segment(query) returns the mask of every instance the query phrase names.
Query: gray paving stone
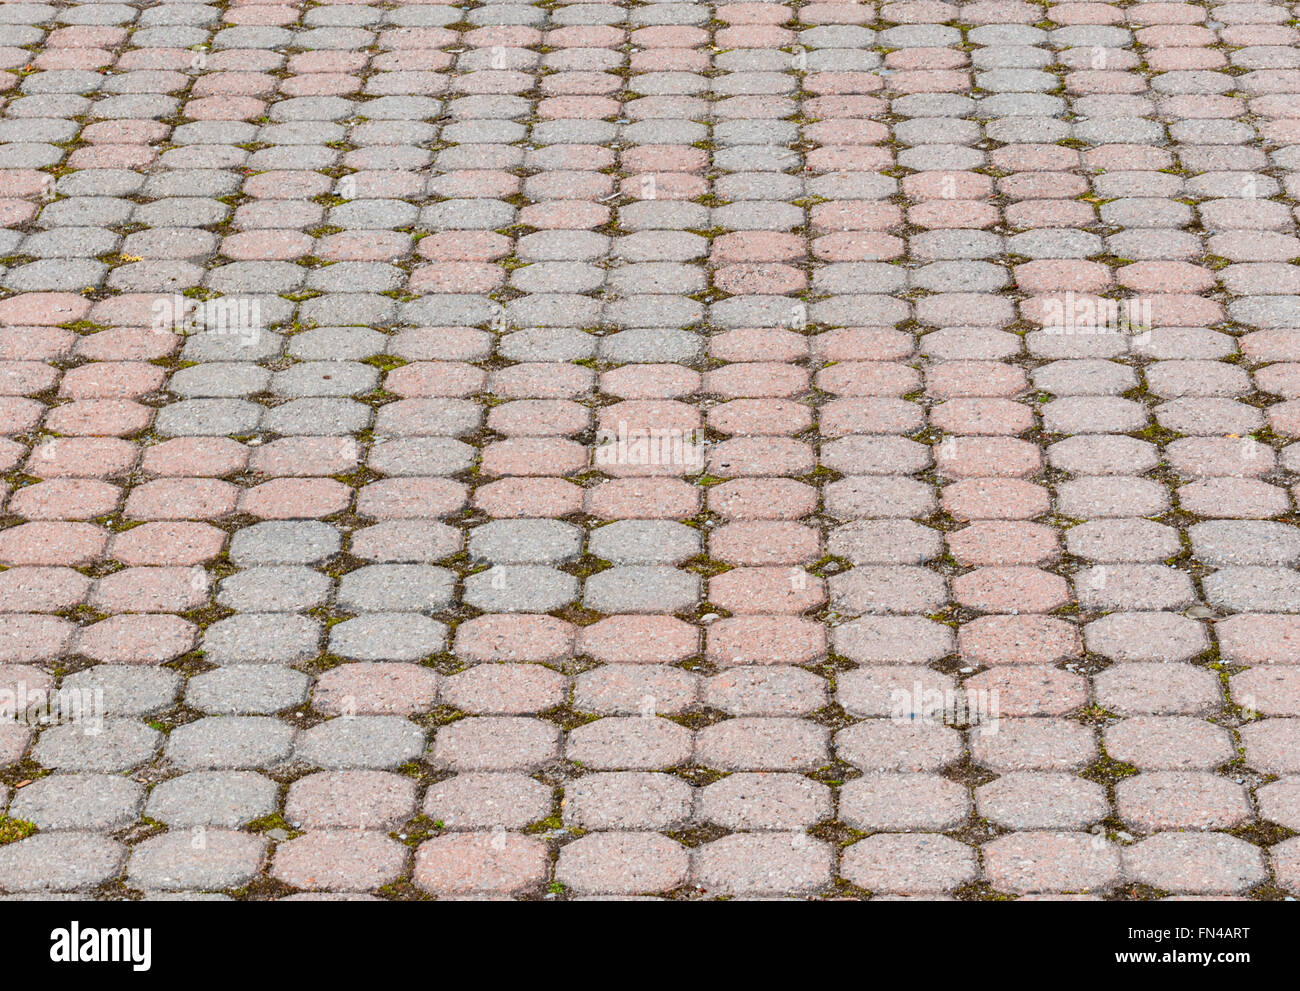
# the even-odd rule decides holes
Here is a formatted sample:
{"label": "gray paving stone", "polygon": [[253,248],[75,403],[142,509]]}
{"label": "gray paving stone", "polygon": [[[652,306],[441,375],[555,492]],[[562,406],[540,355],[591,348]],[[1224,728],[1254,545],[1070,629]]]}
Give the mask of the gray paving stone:
{"label": "gray paving stone", "polygon": [[367,565],[340,578],[336,602],[339,609],[355,613],[408,611],[417,612],[438,612],[448,607],[453,599],[455,575],[446,569],[410,564]]}
{"label": "gray paving stone", "polygon": [[329,648],[331,652],[353,660],[388,661],[413,661],[437,654],[445,649],[447,629],[445,624],[416,613],[373,612],[339,623],[330,629]]}
{"label": "gray paving stone", "polygon": [[609,613],[666,613],[688,611],[699,602],[700,590],[699,578],[692,573],[669,567],[643,566],[620,566],[597,573],[587,579],[583,600],[584,605],[598,612]]}
{"label": "gray paving stone", "polygon": [[321,563],[339,551],[342,543],[341,536],[336,528],[328,524],[312,521],[265,521],[239,530],[231,537],[229,554],[231,561],[239,567],[250,568],[260,565],[307,565]]}
{"label": "gray paving stone", "polygon": [[0,848],[0,887],[10,892],[24,892],[75,891],[89,889],[118,875],[128,849],[122,844],[100,834],[87,832],[61,831],[37,834]]}
{"label": "gray paving stone", "polygon": [[473,559],[500,565],[544,564],[557,563],[575,559],[581,554],[583,533],[580,529],[570,524],[555,520],[496,520],[470,531],[468,550]]}
{"label": "gray paving stone", "polygon": [[253,771],[193,771],[160,783],[150,792],[144,812],[146,816],[176,828],[209,827],[236,828],[276,812],[279,788],[273,780]]}
{"label": "gray paving stone", "polygon": [[158,712],[171,707],[179,694],[183,678],[179,673],[167,669],[108,664],[101,664],[67,676],[61,681],[60,690],[88,694],[84,696],[92,705],[101,706],[103,713],[110,717],[138,717]]}
{"label": "gray paving stone", "polygon": [[315,657],[321,646],[321,624],[309,618],[290,614],[263,613],[236,614],[212,624],[205,630],[201,646],[206,659],[217,664],[252,664],[259,663],[288,664]]}
{"label": "gray paving stone", "polygon": [[683,524],[671,521],[627,520],[612,523],[591,531],[588,551],[594,556],[620,565],[639,564],[677,564],[702,553],[702,540],[699,532]]}
{"label": "gray paving stone", "polygon": [[54,774],[35,781],[18,791],[10,805],[9,816],[35,824],[40,830],[61,830],[76,829],[113,831],[136,821],[144,801],[144,787],[135,781],[112,774]]}
{"label": "gray paving stone", "polygon": [[229,715],[271,714],[303,705],[307,700],[312,679],[301,672],[276,665],[233,665],[192,677],[187,683],[185,698],[187,705],[206,713]]}
{"label": "gray paving stone", "polygon": [[486,570],[470,575],[464,582],[464,602],[488,612],[546,612],[559,608],[576,599],[578,594],[578,580],[572,576],[552,568],[533,565],[496,565]]}
{"label": "gray paving stone", "polygon": [[304,731],[299,738],[295,752],[295,758],[327,769],[342,770],[357,768],[394,768],[421,757],[425,749],[425,734],[418,726],[402,718],[379,716],[358,716],[333,719]]}
{"label": "gray paving stone", "polygon": [[218,582],[217,603],[239,611],[266,612],[304,611],[323,604],[330,595],[332,584],[328,576],[305,566],[259,566],[237,573]]}
{"label": "gray paving stone", "polygon": [[70,723],[51,727],[42,731],[32,751],[33,758],[48,769],[71,772],[120,772],[130,770],[153,760],[163,741],[162,733],[138,722],[122,719],[105,719],[95,732],[91,724]]}
{"label": "gray paving stone", "polygon": [[253,769],[270,767],[288,758],[293,749],[294,727],[272,717],[223,715],[204,717],[176,728],[168,735],[164,756],[175,766],[184,770],[236,769]]}
{"label": "gray paving stone", "polygon": [[182,832],[171,832],[153,837],[134,847],[127,865],[127,880],[137,886],[165,889],[193,889],[210,890],[237,887],[253,879],[265,859],[266,840],[244,833],[207,828],[200,836],[191,837]]}

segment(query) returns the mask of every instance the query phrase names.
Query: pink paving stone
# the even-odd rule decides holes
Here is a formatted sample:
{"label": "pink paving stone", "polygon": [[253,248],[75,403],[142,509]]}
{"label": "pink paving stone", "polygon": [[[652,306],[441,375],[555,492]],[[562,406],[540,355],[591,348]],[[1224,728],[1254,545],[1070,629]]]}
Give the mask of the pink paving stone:
{"label": "pink paving stone", "polygon": [[512,615],[484,615],[457,626],[454,648],[457,655],[475,661],[553,661],[566,659],[574,652],[574,627],[562,620],[547,616]]}
{"label": "pink paving stone", "polygon": [[494,829],[517,829],[546,818],[551,814],[553,803],[552,788],[521,774],[483,773],[462,773],[429,786],[422,807],[425,815],[449,829],[470,829],[490,827]]}
{"label": "pink paving stone", "polygon": [[220,554],[226,539],[226,533],[208,524],[185,522],[157,522],[143,524],[115,534],[108,543],[107,556],[128,565],[196,565],[213,559]]}
{"label": "pink paving stone", "polygon": [[1241,730],[1241,742],[1245,747],[1247,764],[1265,773],[1278,774],[1292,774],[1300,772],[1300,719],[1273,718],[1252,723]]}
{"label": "pink paving stone", "polygon": [[736,833],[696,848],[692,857],[691,879],[693,884],[705,894],[751,896],[774,894],[810,894],[827,886],[832,879],[833,857],[829,846],[802,833]]}
{"label": "pink paving stone", "polygon": [[159,389],[166,378],[165,370],[145,363],[127,362],[96,362],[72,369],[65,373],[60,384],[60,394],[72,398],[84,399],[105,398],[135,398]]}
{"label": "pink paving stone", "polygon": [[186,479],[152,481],[134,488],[128,496],[123,510],[127,517],[139,520],[176,520],[217,518],[234,512],[240,490],[230,483],[207,479]]}
{"label": "pink paving stone", "polygon": [[403,873],[410,851],[405,845],[383,833],[363,830],[328,830],[308,833],[280,845],[275,852],[270,873],[275,878],[297,888],[307,890],[360,891],[376,889],[396,879]]}
{"label": "pink paving stone", "polygon": [[360,455],[360,447],[352,437],[286,437],[256,448],[251,453],[241,445],[231,448],[218,448],[240,467],[247,460],[251,471],[267,475],[294,476],[321,476],[345,473],[355,468]]}
{"label": "pink paving stone", "polygon": [[133,664],[160,664],[186,653],[197,643],[198,629],[193,624],[176,616],[123,615],[109,618],[82,629],[77,640],[77,649],[93,659],[110,663]]}
{"label": "pink paving stone", "polygon": [[699,732],[695,749],[699,761],[706,766],[729,770],[790,771],[814,769],[827,761],[829,731],[809,721],[774,717],[738,717],[707,727]]}
{"label": "pink paving stone", "polygon": [[564,703],[567,695],[567,680],[561,675],[544,666],[535,664],[483,664],[447,677],[443,682],[441,695],[445,702],[461,711],[477,714],[494,714],[513,715],[548,710]]}
{"label": "pink paving stone", "polygon": [[99,558],[110,538],[108,531],[89,523],[30,522],[0,531],[0,563],[8,566],[29,565],[55,565],[82,566],[89,565]]}
{"label": "pink paving stone", "polygon": [[1300,616],[1242,614],[1218,620],[1213,626],[1224,660],[1246,664],[1300,664]]}
{"label": "pink paving stone", "polygon": [[713,531],[709,540],[710,553],[716,558],[733,564],[764,565],[784,563],[794,564],[811,562],[819,556],[820,537],[816,530],[795,523],[776,521],[751,521],[727,524]]}
{"label": "pink paving stone", "polygon": [[312,519],[325,517],[346,509],[352,499],[352,491],[350,487],[334,479],[315,478],[311,479],[278,479],[244,490],[239,500],[240,510],[263,519]]}
{"label": "pink paving stone", "polygon": [[1011,893],[1062,892],[1085,892],[1107,890],[1120,879],[1120,852],[1111,843],[1096,843],[1092,835],[1084,833],[1026,833],[1010,834],[985,845],[982,849],[985,878],[994,889]]}
{"label": "pink paving stone", "polygon": [[998,716],[1047,715],[1064,715],[1087,704],[1089,700],[1087,680],[1083,676],[1047,667],[1006,667],[992,669],[970,677],[962,684],[969,698],[997,698]]}
{"label": "pink paving stone", "polygon": [[689,852],[680,844],[656,833],[625,832],[603,833],[596,831],[562,847],[556,869],[556,881],[578,893],[607,894],[661,893],[679,887],[686,879],[689,868]]}
{"label": "pink paving stone", "polygon": [[1269,855],[1278,884],[1293,895],[1300,891],[1300,838],[1293,838],[1277,844],[1269,849]]}
{"label": "pink paving stone", "polygon": [[994,519],[1029,519],[1046,513],[1050,507],[1050,497],[1047,488],[1020,480],[979,478],[964,480],[944,487],[942,497],[943,506],[956,518],[967,520]]}
{"label": "pink paving stone", "polygon": [[123,474],[135,465],[139,452],[135,445],[117,438],[60,438],[43,442],[34,446],[26,464],[27,472],[35,477],[46,478],[61,476],[107,478]]}
{"label": "pink paving stone", "polygon": [[297,827],[371,829],[400,825],[415,813],[417,790],[414,781],[400,775],[386,772],[354,770],[350,771],[314,773],[299,779],[291,785],[286,799],[285,814],[290,824]]}
{"label": "pink paving stone", "polygon": [[789,616],[737,616],[715,621],[707,630],[706,656],[715,663],[727,665],[764,664],[807,664],[823,656],[826,651],[826,633],[820,624],[812,620]]}
{"label": "pink paving stone", "polygon": [[710,602],[733,613],[741,614],[756,613],[800,614],[825,602],[826,593],[822,580],[798,567],[779,568],[766,567],[762,568],[736,568],[709,580],[707,595]]}
{"label": "pink paving stone", "polygon": [[1141,830],[1151,832],[1170,829],[1229,829],[1252,817],[1246,789],[1232,781],[1204,772],[1148,772],[1120,781],[1115,790],[1119,816]]}
{"label": "pink paving stone", "polygon": [[426,841],[416,850],[412,878],[418,887],[435,894],[483,894],[504,895],[513,894],[544,882],[550,872],[546,847],[540,840],[513,834],[471,833],[445,835]]}
{"label": "pink paving stone", "polygon": [[407,715],[431,710],[436,704],[438,692],[438,675],[430,669],[410,664],[386,662],[358,662],[341,665],[326,672],[317,679],[313,695],[313,706],[320,711],[332,714],[383,715]]}
{"label": "pink paving stone", "polygon": [[385,378],[385,388],[396,395],[408,397],[454,397],[471,395],[481,389],[486,380],[486,373],[476,367],[460,362],[447,361],[443,362],[415,362],[390,371]]}
{"label": "pink paving stone", "polygon": [[[20,761],[28,749],[33,735],[31,730],[21,724],[11,721],[6,721],[0,728],[0,766],[12,764]],[[6,799],[9,791],[5,789]]]}
{"label": "pink paving stone", "polygon": [[662,616],[613,616],[579,630],[575,647],[578,652],[606,662],[633,663],[672,663],[694,655],[699,649],[699,634],[696,628],[674,617]]}
{"label": "pink paving stone", "polygon": [[69,568],[35,568],[19,567],[0,572],[0,608],[6,612],[55,612],[70,608],[83,601],[91,586],[91,579]]}
{"label": "pink paving stone", "polygon": [[209,592],[209,578],[201,569],[178,567],[125,568],[98,579],[89,600],[93,607],[105,613],[137,612],[142,613],[171,612],[181,613],[197,608],[206,602]]}
{"label": "pink paving stone", "polygon": [[1123,850],[1124,873],[1133,880],[1176,893],[1195,893],[1224,894],[1240,892],[1264,881],[1266,877],[1264,858],[1259,848],[1245,841],[1229,835],[1169,832],[1157,834]]}
{"label": "pink paving stone", "polygon": [[73,293],[25,293],[0,301],[0,325],[22,325],[45,326],[72,323],[85,318],[91,309],[91,302]]}
{"label": "pink paving stone", "polygon": [[624,715],[633,713],[677,715],[697,702],[699,694],[698,675],[665,665],[611,664],[584,673],[575,679],[572,703],[578,710],[613,715]]}
{"label": "pink paving stone", "polygon": [[593,492],[561,478],[510,478],[484,485],[474,490],[473,505],[491,516],[501,518],[533,518],[537,517],[556,518],[579,512],[583,507],[584,491]]}
{"label": "pink paving stone", "polygon": [[953,598],[961,604],[981,611],[1017,613],[1043,613],[1064,604],[1069,600],[1069,589],[1064,579],[1040,569],[1028,568],[990,567],[981,568],[952,580]]}
{"label": "pink paving stone", "polygon": [[1001,565],[1040,564],[1057,558],[1060,553],[1058,536],[1050,527],[1031,523],[992,521],[982,521],[948,534],[947,541],[951,553],[962,565]]}
{"label": "pink paving stone", "polygon": [[975,850],[946,836],[931,834],[899,834],[877,833],[846,848],[841,858],[841,874],[852,883],[869,891],[907,894],[950,891],[974,879],[978,872]]}
{"label": "pink paving stone", "polygon": [[439,728],[436,732],[432,754],[433,760],[443,766],[457,771],[502,770],[530,770],[546,765],[558,757],[560,748],[560,732],[553,724],[537,719],[512,716],[482,716],[466,718]]}
{"label": "pink paving stone", "polygon": [[127,399],[75,399],[75,401],[54,408],[45,415],[45,430],[71,437],[130,437],[148,427],[153,415],[151,408]]}
{"label": "pink paving stone", "polygon": [[75,638],[75,627],[68,621],[59,617],[30,614],[12,614],[0,616],[0,663],[8,664],[53,661],[65,653]]}
{"label": "pink paving stone", "polygon": [[796,520],[808,515],[816,509],[817,490],[807,484],[788,479],[769,478],[735,480],[716,485],[709,489],[707,499],[709,508],[727,518],[735,520]]}
{"label": "pink paving stone", "polygon": [[12,494],[9,500],[9,510],[14,514],[33,520],[82,520],[109,515],[115,511],[121,494],[117,486],[99,480],[66,478],[36,483],[19,489]]}

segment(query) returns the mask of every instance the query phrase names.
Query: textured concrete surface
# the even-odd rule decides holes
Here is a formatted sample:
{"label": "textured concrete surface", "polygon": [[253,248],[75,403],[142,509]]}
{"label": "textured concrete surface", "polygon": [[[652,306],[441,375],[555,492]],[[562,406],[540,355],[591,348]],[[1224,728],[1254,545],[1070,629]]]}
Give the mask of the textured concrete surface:
{"label": "textured concrete surface", "polygon": [[0,896],[436,897],[1283,897],[1300,895],[1300,302],[1300,24],[1290,3],[762,2],[3,2],[0,25]]}

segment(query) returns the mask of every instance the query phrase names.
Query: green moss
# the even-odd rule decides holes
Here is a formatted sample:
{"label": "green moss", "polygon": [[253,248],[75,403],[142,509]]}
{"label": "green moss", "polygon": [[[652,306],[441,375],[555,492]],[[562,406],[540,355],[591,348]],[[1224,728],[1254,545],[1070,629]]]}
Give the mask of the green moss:
{"label": "green moss", "polygon": [[302,831],[294,828],[286,821],[280,813],[276,812],[246,824],[245,829],[255,832],[264,833],[278,830],[289,835],[285,838],[291,839],[302,835]]}
{"label": "green moss", "polygon": [[29,821],[3,815],[0,819],[0,846],[20,841],[29,837],[38,831],[37,826]]}

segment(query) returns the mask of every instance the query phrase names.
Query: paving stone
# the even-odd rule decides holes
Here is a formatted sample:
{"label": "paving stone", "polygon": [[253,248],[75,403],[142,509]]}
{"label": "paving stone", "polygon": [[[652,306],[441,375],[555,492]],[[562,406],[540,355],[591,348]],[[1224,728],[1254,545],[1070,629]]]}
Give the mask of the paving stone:
{"label": "paving stone", "polygon": [[361,768],[392,769],[419,758],[425,751],[425,734],[418,726],[402,718],[389,716],[357,716],[331,719],[301,733],[294,745],[294,758],[331,770]]}
{"label": "paving stone", "polygon": [[124,665],[101,664],[67,676],[61,682],[60,690],[78,693],[98,705],[101,701],[104,714],[113,717],[136,717],[155,713],[171,707],[180,692],[182,678],[178,673],[162,668],[136,667]]}
{"label": "paving stone", "polygon": [[1123,850],[1124,872],[1137,881],[1173,892],[1229,894],[1242,891],[1263,881],[1266,876],[1263,857],[1259,849],[1243,840],[1228,835],[1167,832],[1152,836]]}
{"label": "paving stone", "polygon": [[878,833],[847,847],[842,855],[841,872],[847,880],[871,892],[909,893],[950,891],[973,879],[978,871],[974,849],[945,836],[920,834],[913,835]]}
{"label": "paving stone", "polygon": [[303,705],[307,699],[312,679],[301,672],[273,665],[232,665],[191,678],[186,685],[185,701],[193,708],[207,713],[234,715],[272,714]]}
{"label": "paving stone", "polygon": [[239,611],[253,612],[304,611],[323,604],[330,593],[331,583],[327,576],[304,566],[266,566],[251,568],[221,580],[216,598],[220,604]]}
{"label": "paving stone", "polygon": [[1083,829],[1107,815],[1110,808],[1104,789],[1098,784],[1067,774],[1020,772],[1006,775],[975,790],[975,801],[979,814],[1005,827],[1015,829]]}
{"label": "paving stone", "polygon": [[556,569],[535,565],[497,565],[469,576],[465,582],[464,602],[490,612],[545,612],[560,608],[575,599],[578,593],[578,584],[575,578]]}
{"label": "paving stone", "polygon": [[102,727],[87,723],[85,727],[75,722],[51,727],[42,731],[32,751],[33,758],[49,769],[72,772],[122,772],[150,762],[155,756],[162,742],[162,734],[143,724],[123,719],[103,720]]}
{"label": "paving stone", "polygon": [[208,626],[204,634],[202,648],[207,659],[218,664],[290,663],[311,658],[318,653],[321,634],[320,625],[307,617],[272,613],[238,613]]}
{"label": "paving stone", "polygon": [[124,845],[98,833],[73,831],[61,831],[36,834],[16,843],[6,845],[0,852],[0,886],[11,892],[42,892],[75,891],[89,889],[117,875],[128,852]]}
{"label": "paving stone", "polygon": [[579,557],[582,545],[582,531],[573,526],[556,520],[497,520],[471,531],[467,547],[473,558],[494,564],[517,565],[559,563]]}
{"label": "paving stone", "polygon": [[213,827],[233,829],[276,812],[279,786],[272,780],[252,771],[195,771],[158,783],[150,793],[145,809],[146,816],[177,828]]}
{"label": "paving stone", "polygon": [[417,660],[444,650],[446,639],[446,628],[444,624],[415,613],[373,612],[338,624],[330,629],[330,650],[344,657],[358,660],[395,661]]}
{"label": "paving stone", "polygon": [[802,833],[741,834],[737,833],[696,848],[692,856],[691,877],[695,884],[713,893],[740,895],[788,894],[809,893],[819,890],[830,881],[833,869],[830,849],[820,841],[812,840]]}
{"label": "paving stone", "polygon": [[548,863],[545,846],[539,839],[507,833],[461,833],[441,836],[424,842],[416,851],[412,879],[417,886],[428,892],[449,895],[510,895],[541,884],[548,876]]}
{"label": "paving stone", "polygon": [[211,890],[239,887],[257,874],[265,855],[265,840],[245,833],[209,829],[204,831],[200,840],[180,832],[163,834],[144,841],[133,849],[127,865],[127,879],[140,886],[172,890],[192,889]]}
{"label": "paving stone", "polygon": [[308,833],[277,846],[271,868],[272,877],[302,890],[361,891],[377,889],[397,879],[404,871],[410,852],[404,844],[382,833],[360,830],[327,830]]}
{"label": "paving stone", "polygon": [[550,788],[522,774],[469,772],[454,775],[428,787],[421,809],[427,817],[449,829],[517,829],[549,817],[554,802]]}
{"label": "paving stone", "polygon": [[32,823],[42,830],[78,829],[111,832],[135,822],[144,801],[144,787],[136,782],[118,776],[93,774],[56,774],[38,780],[19,790],[10,805],[9,816]]}
{"label": "paving stone", "polygon": [[557,881],[578,893],[605,894],[657,893],[674,889],[686,881],[690,860],[688,849],[676,842],[655,832],[593,832],[563,847],[556,868]]}
{"label": "paving stone", "polygon": [[1086,833],[1054,832],[1025,832],[1006,835],[982,847],[985,877],[996,890],[1019,894],[1105,891],[1120,879],[1120,851],[1109,842],[1097,843],[1094,836]]}
{"label": "paving stone", "polygon": [[164,753],[176,766],[189,770],[226,769],[251,769],[271,766],[289,757],[295,732],[293,727],[271,717],[257,716],[209,716],[176,728],[168,737]]}

